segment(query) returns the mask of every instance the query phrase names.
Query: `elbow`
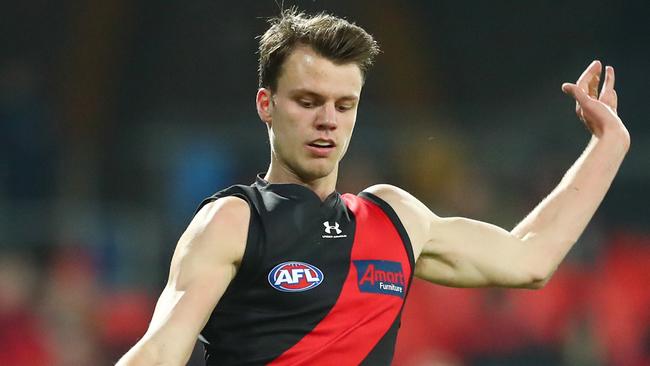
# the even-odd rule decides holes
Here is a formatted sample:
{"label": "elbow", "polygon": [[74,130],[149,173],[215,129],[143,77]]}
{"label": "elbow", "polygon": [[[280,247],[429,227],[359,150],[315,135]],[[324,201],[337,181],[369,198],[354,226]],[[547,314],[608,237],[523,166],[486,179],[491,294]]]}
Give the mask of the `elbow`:
{"label": "elbow", "polygon": [[162,360],[161,353],[158,347],[150,340],[142,339],[137,343],[117,362],[116,366],[128,366],[151,365],[163,365]]}
{"label": "elbow", "polygon": [[525,286],[524,287],[528,289],[536,290],[544,288],[549,281],[551,277],[550,275],[549,277],[543,278],[535,278],[527,282]]}
{"label": "elbow", "polygon": [[546,263],[541,263],[533,270],[529,274],[528,280],[525,287],[531,289],[540,289],[544,288],[551,279],[555,273],[557,269],[557,263],[550,261]]}
{"label": "elbow", "polygon": [[532,289],[539,289],[544,288],[551,279],[556,271],[559,265],[567,253],[568,249],[574,244],[576,240],[570,239],[562,241],[556,245],[552,245],[546,241],[543,245],[538,246],[538,250],[530,253],[531,255],[528,260],[527,271],[527,279],[524,287]]}
{"label": "elbow", "polygon": [[553,261],[549,260],[547,261],[538,261],[533,265],[529,267],[529,269],[524,286],[523,287],[530,289],[543,289],[550,280],[558,267]]}

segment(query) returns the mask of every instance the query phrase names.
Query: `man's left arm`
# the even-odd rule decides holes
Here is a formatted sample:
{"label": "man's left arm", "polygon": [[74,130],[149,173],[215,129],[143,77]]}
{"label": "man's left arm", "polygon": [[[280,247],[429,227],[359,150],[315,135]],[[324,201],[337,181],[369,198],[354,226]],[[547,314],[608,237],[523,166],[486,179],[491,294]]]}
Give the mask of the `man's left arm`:
{"label": "man's left arm", "polygon": [[575,84],[563,84],[563,91],[576,99],[576,113],[592,133],[592,138],[584,152],[567,172],[556,188],[519,224],[510,232],[499,227],[478,221],[464,218],[440,218],[408,193],[392,186],[382,185],[371,187],[367,190],[387,201],[397,212],[411,238],[416,256],[416,275],[431,282],[459,287],[494,286],[539,288],[545,284],[581,234],[605,195],[629,147],[629,134],[616,114],[617,102],[614,88],[614,70],[609,66],[606,71],[606,78],[599,96],[597,89],[602,66],[596,61],[589,66]]}
{"label": "man's left arm", "polygon": [[597,90],[602,67],[599,61],[593,61],[581,76],[576,84],[565,83],[561,89],[576,100],[576,113],[592,134],[591,140],[583,153],[565,175],[557,187],[522,221],[510,233],[525,241],[538,242],[532,238],[538,236],[552,244],[543,246],[548,261],[545,265],[546,281],[550,277],[572,246],[576,242],[595,212],[610,186],[630,146],[630,135],[617,114],[617,97],[614,87],[615,75],[612,66],[606,67],[605,78],[600,95]]}

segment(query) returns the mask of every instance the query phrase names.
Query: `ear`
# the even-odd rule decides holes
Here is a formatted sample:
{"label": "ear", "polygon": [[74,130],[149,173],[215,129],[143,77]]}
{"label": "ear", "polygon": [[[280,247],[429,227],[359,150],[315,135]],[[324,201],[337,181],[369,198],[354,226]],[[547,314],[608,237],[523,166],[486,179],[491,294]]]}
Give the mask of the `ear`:
{"label": "ear", "polygon": [[265,88],[259,88],[256,97],[256,105],[258,114],[261,120],[267,124],[271,125],[270,124],[272,120],[271,115],[272,103],[271,99],[272,95],[270,90]]}

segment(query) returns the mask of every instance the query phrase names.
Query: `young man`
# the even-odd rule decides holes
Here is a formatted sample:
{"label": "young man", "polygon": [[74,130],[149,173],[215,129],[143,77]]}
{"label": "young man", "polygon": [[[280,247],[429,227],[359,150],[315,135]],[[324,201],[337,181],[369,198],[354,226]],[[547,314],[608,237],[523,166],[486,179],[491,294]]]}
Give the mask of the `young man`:
{"label": "young man", "polygon": [[462,287],[492,286],[538,288],[545,284],[582,232],[607,191],[630,145],[629,134],[616,113],[617,99],[614,89],[614,69],[607,66],[602,91],[597,92],[602,65],[597,61],[592,62],[575,84],[564,83],[562,90],[577,100],[576,113],[593,134],[588,146],[554,190],[512,231],[466,218],[440,218],[414,197],[397,187],[383,184],[371,186],[358,195],[341,195],[335,191],[339,163],[346,151],[352,134],[365,74],[378,50],[375,41],[363,29],[330,15],[307,16],[288,11],[273,21],[271,27],[260,39],[260,86],[256,100],[258,114],[267,127],[271,146],[271,163],[268,171],[251,186],[232,186],[205,201],[177,245],[172,261],[168,283],[160,296],[149,328],[143,338],[120,360],[119,365],[177,365],[186,363],[198,335],[206,348],[206,364],[385,365],[391,361],[401,310],[414,274],[432,283]]}

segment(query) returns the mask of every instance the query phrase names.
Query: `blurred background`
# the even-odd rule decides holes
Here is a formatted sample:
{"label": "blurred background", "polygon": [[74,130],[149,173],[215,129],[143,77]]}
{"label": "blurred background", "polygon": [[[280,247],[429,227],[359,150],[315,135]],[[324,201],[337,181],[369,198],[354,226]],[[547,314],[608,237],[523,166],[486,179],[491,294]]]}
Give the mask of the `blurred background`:
{"label": "blurred background", "polygon": [[[548,286],[542,290],[454,289],[415,282],[405,309],[394,365],[650,365],[650,213],[648,209],[650,134],[645,100],[650,79],[650,33],[646,27],[650,6],[646,1],[514,1],[492,2],[446,1],[321,1],[284,2],[310,12],[325,10],[357,22],[375,36],[383,50],[365,85],[353,142],[341,168],[339,192],[357,192],[374,183],[385,182],[406,188],[441,216],[465,216],[512,228],[551,190],[588,142],[589,135],[575,116],[573,101],[559,91],[562,81],[574,81],[593,58],[616,67],[619,113],[632,135],[632,148],[597,215]],[[203,197],[235,183],[252,183],[255,174],[267,169],[269,150],[265,129],[255,113],[254,98],[257,86],[256,36],[266,30],[265,18],[279,13],[275,1],[63,1],[27,0],[2,3],[0,12],[0,365],[106,365],[114,363],[145,331],[157,296],[165,283],[173,247]],[[199,350],[189,364],[201,365]]]}

